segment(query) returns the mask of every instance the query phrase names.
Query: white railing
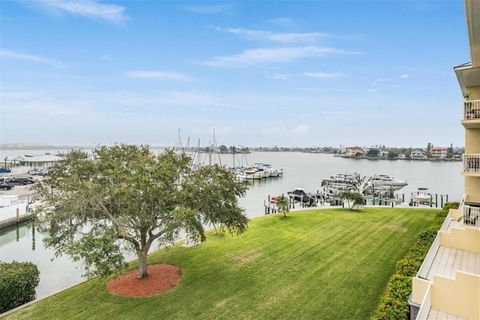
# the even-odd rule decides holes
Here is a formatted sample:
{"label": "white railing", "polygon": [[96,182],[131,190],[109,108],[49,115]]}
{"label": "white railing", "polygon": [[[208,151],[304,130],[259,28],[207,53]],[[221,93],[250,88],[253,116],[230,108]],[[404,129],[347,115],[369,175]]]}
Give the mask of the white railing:
{"label": "white railing", "polygon": [[480,154],[464,154],[463,156],[464,172],[469,173],[480,173]]}
{"label": "white railing", "polygon": [[480,207],[476,207],[468,205],[464,205],[463,208],[462,220],[465,225],[469,225],[473,226],[480,227]]}
{"label": "white railing", "polygon": [[430,297],[431,285],[428,285],[428,287],[423,300],[420,308],[417,315],[416,320],[427,320],[431,309],[431,301]]}
{"label": "white railing", "polygon": [[470,101],[465,101],[464,104],[464,112],[465,110],[464,116],[464,120],[480,120],[480,100],[472,100]]}
{"label": "white railing", "polygon": [[[440,247],[440,242],[439,235],[437,234],[429,250],[422,263],[422,264],[417,273],[417,277],[424,279],[431,280],[428,277],[428,273],[432,265],[436,255]],[[448,214],[443,223],[439,231],[447,231],[452,221],[452,215]]]}

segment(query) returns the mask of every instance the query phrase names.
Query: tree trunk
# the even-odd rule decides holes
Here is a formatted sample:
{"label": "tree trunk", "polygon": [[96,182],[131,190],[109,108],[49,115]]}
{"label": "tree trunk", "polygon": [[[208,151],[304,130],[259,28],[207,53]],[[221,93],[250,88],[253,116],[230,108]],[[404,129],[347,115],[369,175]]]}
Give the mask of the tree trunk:
{"label": "tree trunk", "polygon": [[147,267],[147,254],[143,252],[138,252],[137,255],[138,255],[139,269],[138,278],[144,278],[148,276]]}

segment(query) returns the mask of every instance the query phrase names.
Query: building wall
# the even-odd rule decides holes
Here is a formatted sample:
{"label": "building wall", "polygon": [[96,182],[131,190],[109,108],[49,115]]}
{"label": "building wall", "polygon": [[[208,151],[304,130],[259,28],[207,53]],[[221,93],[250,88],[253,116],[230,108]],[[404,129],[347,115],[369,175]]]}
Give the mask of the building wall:
{"label": "building wall", "polygon": [[447,232],[442,231],[439,233],[440,245],[445,247],[459,249],[474,252],[480,252],[480,229],[473,227],[465,227],[465,229],[452,229],[451,231]]}
{"label": "building wall", "polygon": [[432,157],[437,158],[446,158],[447,154],[447,149],[442,149],[438,150],[432,149],[431,154]]}
{"label": "building wall", "polygon": [[469,95],[469,100],[480,100],[480,86],[476,86],[474,87],[467,87],[466,89]]}
{"label": "building wall", "polygon": [[466,129],[465,132],[465,153],[470,154],[480,154],[480,129],[475,129],[471,128],[473,129]]}
{"label": "building wall", "polygon": [[480,276],[462,272],[456,272],[455,279],[439,276],[434,276],[433,283],[431,289],[431,304],[433,308],[465,317],[466,317],[470,320],[480,320]]}
{"label": "building wall", "polygon": [[468,196],[467,201],[470,202],[476,203],[480,203],[480,177],[473,177],[465,176],[464,183],[465,188],[465,192]]}

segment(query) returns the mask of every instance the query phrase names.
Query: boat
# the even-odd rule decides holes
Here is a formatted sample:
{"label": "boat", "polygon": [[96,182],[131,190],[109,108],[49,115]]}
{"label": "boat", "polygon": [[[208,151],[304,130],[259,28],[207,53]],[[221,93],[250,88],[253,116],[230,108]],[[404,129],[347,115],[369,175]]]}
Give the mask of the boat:
{"label": "boat", "polygon": [[308,193],[302,188],[295,188],[294,190],[287,193],[289,197],[295,201],[300,202],[310,207],[314,205],[315,203],[316,198],[312,194]]}
{"label": "boat", "polygon": [[401,189],[407,185],[408,185],[408,183],[404,181],[395,179],[392,177],[387,175],[381,174],[379,175],[374,175],[371,180],[372,185],[373,184],[374,188],[386,188],[391,189],[396,191]]}
{"label": "boat", "polygon": [[247,180],[255,180],[262,179],[264,176],[265,175],[261,173],[254,167],[248,167],[244,169],[244,173],[246,177]]}
{"label": "boat", "polygon": [[235,175],[237,181],[240,182],[245,182],[247,181],[247,177],[246,175],[242,173],[238,173],[237,175],[236,173],[236,177]]}
{"label": "boat", "polygon": [[336,196],[343,192],[348,191],[357,192],[361,183],[361,179],[358,173],[349,174],[351,173],[346,173],[344,174],[338,174],[330,177],[330,178],[322,180],[321,186],[325,196]]}
{"label": "boat", "polygon": [[413,201],[418,205],[429,205],[432,200],[432,195],[428,192],[428,188],[425,188],[422,187],[418,188],[417,192],[413,194]]}

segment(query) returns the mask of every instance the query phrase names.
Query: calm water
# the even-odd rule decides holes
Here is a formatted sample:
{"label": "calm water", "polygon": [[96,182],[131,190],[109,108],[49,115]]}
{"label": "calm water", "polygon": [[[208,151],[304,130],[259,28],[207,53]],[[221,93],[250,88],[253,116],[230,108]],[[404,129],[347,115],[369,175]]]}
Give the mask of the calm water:
{"label": "calm water", "polygon": [[[344,159],[322,154],[261,152],[250,154],[246,156],[248,163],[261,162],[271,163],[275,168],[284,168],[284,177],[257,182],[250,187],[245,198],[241,199],[241,204],[246,210],[247,216],[252,217],[263,215],[263,202],[269,194],[273,195],[285,193],[296,187],[302,187],[310,191],[316,191],[320,186],[321,180],[337,173],[351,172],[358,172],[362,175],[387,174],[399,179],[408,181],[409,185],[399,192],[407,194],[405,199],[409,199],[410,192],[414,191],[419,187],[428,187],[432,193],[448,194],[451,200],[458,200],[462,197],[463,180],[460,174],[462,167],[461,162],[451,162],[377,161]],[[54,256],[53,251],[43,248],[43,235],[30,224],[0,232],[0,261],[31,261],[38,265],[41,273],[41,280],[37,292],[38,298],[75,283],[81,280],[82,269],[79,263],[72,262],[68,257],[62,257],[51,260]],[[45,151],[34,150],[30,151],[7,150],[0,152],[0,159],[3,159],[7,154],[9,158],[25,154],[41,154],[49,151],[53,154],[55,150]],[[233,160],[231,155],[222,155],[219,160],[218,156],[213,157],[214,160],[230,166]],[[236,161],[245,163],[245,157],[237,156]]]}

